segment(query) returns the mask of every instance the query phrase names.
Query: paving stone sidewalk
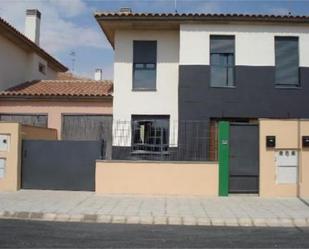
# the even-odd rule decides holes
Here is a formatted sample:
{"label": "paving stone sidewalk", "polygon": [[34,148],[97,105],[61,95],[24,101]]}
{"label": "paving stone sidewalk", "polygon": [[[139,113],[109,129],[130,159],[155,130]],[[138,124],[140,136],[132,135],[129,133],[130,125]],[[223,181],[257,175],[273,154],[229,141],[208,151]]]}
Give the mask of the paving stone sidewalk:
{"label": "paving stone sidewalk", "polygon": [[52,191],[21,190],[21,191],[9,193],[5,192],[0,192],[0,218],[31,219],[57,221],[112,223],[143,224],[197,225],[226,226],[309,226],[309,206],[305,202],[309,200],[302,201],[296,198],[263,198],[248,196],[236,196],[225,198],[179,197],[175,196],[149,196],[101,195],[89,192]]}

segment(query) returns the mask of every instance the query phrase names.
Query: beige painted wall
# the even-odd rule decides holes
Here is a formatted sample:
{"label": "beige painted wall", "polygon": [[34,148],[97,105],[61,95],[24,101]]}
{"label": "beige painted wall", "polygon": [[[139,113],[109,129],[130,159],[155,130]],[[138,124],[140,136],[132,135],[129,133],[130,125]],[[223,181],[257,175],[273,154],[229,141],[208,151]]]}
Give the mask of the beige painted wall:
{"label": "beige painted wall", "polygon": [[58,132],[58,138],[61,138],[61,129],[62,123],[61,119],[62,115],[67,114],[108,114],[108,115],[112,114],[112,100],[104,102],[91,102],[83,101],[85,102],[67,101],[0,101],[0,113],[35,114],[48,114],[48,128],[55,128]]}
{"label": "beige painted wall", "polygon": [[0,178],[0,191],[16,191],[20,189],[21,175],[21,143],[22,139],[37,139],[52,140],[57,139],[57,132],[55,129],[51,129],[43,128],[21,125],[19,123],[5,122],[0,122],[0,135],[9,135],[9,146],[7,151],[0,151],[0,158],[6,159],[5,173],[4,178]]}
{"label": "beige painted wall", "polygon": [[0,151],[0,158],[5,158],[6,162],[5,173],[4,178],[0,178],[0,191],[17,191],[20,187],[20,179],[21,165],[20,158],[21,148],[20,125],[17,123],[12,123],[0,122],[0,134],[6,135],[10,135],[9,147],[9,151]]}
{"label": "beige painted wall", "polygon": [[[261,119],[260,122],[260,196],[265,197],[295,197],[299,195],[305,197],[309,197],[309,150],[302,148],[301,139],[302,135],[309,135],[309,121],[303,120],[281,120]],[[299,180],[299,184],[276,184],[276,170],[275,153],[276,149],[293,149],[299,151],[299,165],[298,170]],[[276,136],[276,148],[266,148],[266,135]]]}
{"label": "beige painted wall", "polygon": [[57,130],[55,129],[48,128],[36,127],[28,125],[22,125],[21,128],[21,133],[22,139],[28,139],[47,140],[57,140]]}
{"label": "beige painted wall", "polygon": [[205,162],[197,163],[167,162],[147,162],[125,161],[97,161],[96,166],[96,193],[111,194],[135,194],[152,195],[156,194],[163,195],[193,195],[214,196],[218,196],[218,164]]}

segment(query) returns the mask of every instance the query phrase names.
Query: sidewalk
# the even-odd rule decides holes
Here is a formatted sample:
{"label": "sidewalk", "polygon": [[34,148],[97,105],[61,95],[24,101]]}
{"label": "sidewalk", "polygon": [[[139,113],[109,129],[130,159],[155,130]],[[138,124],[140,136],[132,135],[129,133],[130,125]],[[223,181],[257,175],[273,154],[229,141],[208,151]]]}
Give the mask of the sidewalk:
{"label": "sidewalk", "polygon": [[159,224],[182,225],[201,225],[224,226],[309,226],[309,207],[299,199],[295,198],[274,198],[270,199],[247,196],[236,196],[225,198],[180,197],[170,196],[153,196],[149,197],[141,196],[109,195],[98,195],[92,192],[47,191],[27,190],[22,190],[17,192],[7,193],[0,192],[0,218],[30,219],[45,220],[81,222],[116,223],[139,224]]}

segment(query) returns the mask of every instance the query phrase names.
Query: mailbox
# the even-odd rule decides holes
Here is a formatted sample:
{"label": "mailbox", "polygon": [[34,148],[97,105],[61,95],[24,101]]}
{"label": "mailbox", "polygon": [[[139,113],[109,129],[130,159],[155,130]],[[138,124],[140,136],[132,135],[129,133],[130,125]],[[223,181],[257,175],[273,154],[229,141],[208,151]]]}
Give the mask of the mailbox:
{"label": "mailbox", "polygon": [[293,150],[284,149],[276,151],[276,163],[277,173],[276,180],[277,178],[277,183],[282,184],[288,184],[297,183],[298,161],[298,150]]}
{"label": "mailbox", "polygon": [[10,136],[8,135],[0,134],[0,151],[8,151],[9,149]]}
{"label": "mailbox", "polygon": [[266,136],[266,147],[269,148],[274,148],[276,145],[276,137],[274,136]]}
{"label": "mailbox", "polygon": [[302,139],[302,146],[305,147],[309,147],[309,136],[303,136]]}

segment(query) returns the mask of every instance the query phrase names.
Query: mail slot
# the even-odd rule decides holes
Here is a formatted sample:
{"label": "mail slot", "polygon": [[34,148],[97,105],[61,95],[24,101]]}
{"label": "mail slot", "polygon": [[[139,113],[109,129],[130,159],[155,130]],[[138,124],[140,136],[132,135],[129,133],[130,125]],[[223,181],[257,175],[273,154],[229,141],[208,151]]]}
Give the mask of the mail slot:
{"label": "mail slot", "polygon": [[309,136],[303,136],[302,139],[302,146],[305,147],[309,147]]}
{"label": "mail slot", "polygon": [[0,151],[8,151],[9,147],[9,143],[10,137],[9,135],[0,134]]}
{"label": "mail slot", "polygon": [[269,148],[274,148],[276,145],[276,137],[274,136],[266,136],[266,147]]}

